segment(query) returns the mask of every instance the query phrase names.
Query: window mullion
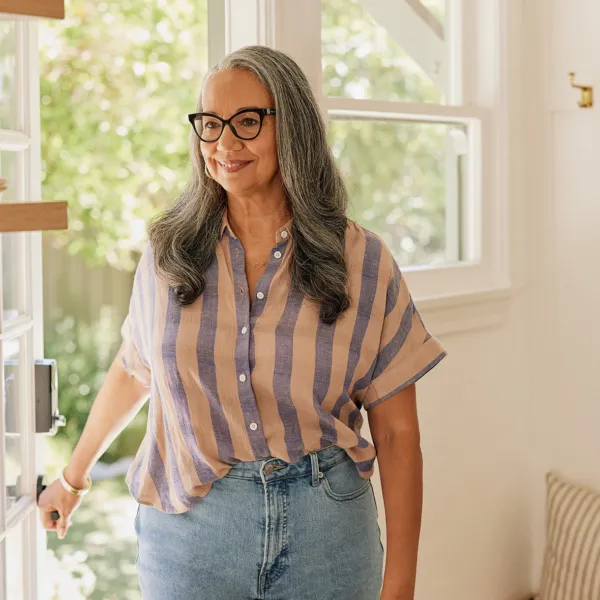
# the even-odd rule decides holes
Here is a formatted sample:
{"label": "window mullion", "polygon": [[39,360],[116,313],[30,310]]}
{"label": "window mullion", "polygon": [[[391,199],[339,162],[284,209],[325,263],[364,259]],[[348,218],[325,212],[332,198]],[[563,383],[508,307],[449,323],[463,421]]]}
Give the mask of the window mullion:
{"label": "window mullion", "polygon": [[274,0],[273,5],[272,18],[275,24],[274,33],[273,47],[290,55],[300,66],[306,75],[319,102],[322,97],[321,35],[321,0]]}
{"label": "window mullion", "polygon": [[294,58],[307,76],[315,93],[321,96],[321,0],[305,0],[301,2],[294,0],[226,0],[224,5],[226,40],[225,48],[226,54],[245,45],[257,44],[269,46],[285,52]]}

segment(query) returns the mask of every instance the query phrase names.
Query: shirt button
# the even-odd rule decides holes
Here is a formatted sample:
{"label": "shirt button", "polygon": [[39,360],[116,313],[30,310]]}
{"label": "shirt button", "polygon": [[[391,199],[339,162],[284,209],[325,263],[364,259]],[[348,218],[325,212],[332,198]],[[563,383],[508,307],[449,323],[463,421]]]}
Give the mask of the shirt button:
{"label": "shirt button", "polygon": [[281,253],[280,251],[276,251],[274,254],[275,258],[281,258]]}
{"label": "shirt button", "polygon": [[248,327],[244,326],[241,331],[242,334],[245,334],[247,330],[247,328]]}
{"label": "shirt button", "polygon": [[263,299],[264,297],[264,293],[260,292],[257,293],[257,298],[259,299]]}
{"label": "shirt button", "polygon": [[239,377],[239,379],[242,383],[243,382],[247,379],[246,378],[245,374],[241,374]]}
{"label": "shirt button", "polygon": [[252,430],[256,430],[258,426],[257,425],[255,422],[252,422],[250,425],[250,429]]}
{"label": "shirt button", "polygon": [[288,232],[285,230],[281,232],[281,236],[284,238],[286,238],[288,236]]}

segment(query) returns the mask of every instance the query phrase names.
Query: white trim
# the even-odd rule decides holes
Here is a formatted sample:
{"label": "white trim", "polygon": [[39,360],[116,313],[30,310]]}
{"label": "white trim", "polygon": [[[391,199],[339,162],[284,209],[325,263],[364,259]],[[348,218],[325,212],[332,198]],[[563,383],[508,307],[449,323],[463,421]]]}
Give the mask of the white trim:
{"label": "white trim", "polygon": [[208,29],[210,33],[208,36],[208,66],[210,68],[221,60],[226,55],[226,4],[221,0],[207,0],[207,7]]}
{"label": "white trim", "polygon": [[14,86],[17,110],[16,117],[15,129],[19,131],[24,131],[24,112],[23,107],[25,103],[26,93],[25,85],[26,58],[23,53],[24,45],[25,30],[26,24],[22,22],[15,22],[15,41],[17,50],[15,58],[15,77]]}
{"label": "white trim", "polygon": [[[0,468],[0,508],[0,539],[4,538],[7,532],[6,523],[6,514],[7,510],[6,493],[5,468]],[[6,600],[7,593],[6,582],[6,554],[4,544],[0,543],[0,600]],[[4,410],[0,410],[0,460],[3,464],[6,453],[5,434],[5,419]],[[0,342],[0,376],[0,396],[4,397],[5,393],[5,378],[3,365],[5,364],[3,343]],[[1,292],[2,270],[2,247],[0,244],[0,290]],[[3,294],[0,292],[0,317],[3,313]]]}
{"label": "white trim", "polygon": [[[41,338],[43,327],[41,270],[42,272],[41,233],[18,233],[19,243],[16,250],[17,270],[21,276],[17,279],[18,308],[22,313],[16,318],[0,326],[0,366],[4,363],[3,346],[7,340],[19,340],[19,363],[17,392],[20,403],[19,419],[21,470],[21,496],[7,515],[5,493],[0,494],[0,539],[6,540],[9,530],[22,523],[22,554],[21,561],[25,600],[46,600],[48,593],[43,570],[37,566],[44,564],[46,548],[45,533],[37,516],[36,487],[36,474],[44,465],[34,431],[35,409],[35,384],[34,359],[43,356],[43,344]],[[37,19],[29,19],[16,22],[16,77],[15,81],[18,109],[15,121],[15,130],[0,130],[0,150],[17,152],[15,181],[11,183],[15,191],[15,201],[30,201],[41,197],[40,119]],[[6,452],[4,413],[0,410],[0,465]],[[0,396],[5,393],[4,370],[0,368]],[[5,473],[0,468],[0,490],[5,490]],[[3,583],[0,587],[0,600],[5,600],[6,591]],[[3,582],[7,579],[3,576],[4,562],[0,562],[0,578]],[[0,292],[0,324],[3,313],[2,300]]]}
{"label": "white trim", "polygon": [[327,124],[327,108],[323,101],[321,51],[321,0],[315,0],[277,0],[275,16],[275,27],[273,47],[291,56],[300,65],[310,84],[314,95],[320,107],[323,119]]}
{"label": "white trim", "polygon": [[446,91],[447,89],[446,103],[449,105],[461,105],[463,101],[464,73],[463,61],[465,56],[464,49],[464,31],[462,23],[462,18],[465,13],[468,0],[446,0],[445,5],[445,37],[447,48],[447,57],[448,61],[447,76],[448,77]]}
{"label": "white trim", "polygon": [[37,21],[40,19],[46,17],[41,17],[29,15],[16,14],[10,13],[0,13],[0,21],[15,21],[19,22],[28,21]]}
{"label": "white trim", "polygon": [[[4,410],[0,409],[0,463],[2,466],[0,473],[0,540],[4,538],[6,534],[6,493],[5,470],[3,467],[6,454],[5,437],[3,433],[5,429],[5,419]],[[6,600],[7,593],[6,582],[6,558],[5,545],[0,542],[0,600]],[[3,343],[0,337],[0,398],[4,398],[5,394],[4,357]],[[0,334],[2,330],[2,316],[4,313],[2,286],[3,276],[3,259],[2,255],[3,247],[0,242]]]}
{"label": "white trim", "polygon": [[322,103],[330,115],[346,115],[353,118],[358,118],[360,114],[364,114],[368,118],[374,118],[378,115],[384,119],[398,118],[409,120],[440,122],[442,121],[462,123],[469,119],[483,119],[491,113],[488,109],[478,107],[452,106],[434,104],[397,102],[382,100],[376,100],[324,97]]}
{"label": "white trim", "polygon": [[[461,242],[461,195],[464,191],[460,185],[468,172],[468,168],[461,168],[464,166],[462,158],[466,154],[457,150],[456,139],[447,132],[445,139],[445,169],[446,201],[445,223],[446,257],[449,262],[456,262],[460,260]],[[468,130],[464,134],[468,142]],[[459,132],[458,128],[454,130]],[[461,173],[457,172],[462,169]]]}
{"label": "white trim", "polygon": [[510,156],[511,124],[508,88],[510,87],[509,56],[511,45],[509,39],[509,23],[512,16],[507,2],[499,2],[495,4],[497,12],[491,17],[497,21],[496,42],[495,79],[498,83],[495,92],[496,96],[494,104],[493,121],[490,125],[490,146],[487,153],[492,157],[494,170],[489,179],[493,183],[494,189],[489,195],[492,200],[489,218],[495,233],[489,236],[491,261],[497,273],[504,277],[506,285],[510,285],[512,281],[510,258],[511,251],[510,210],[511,199],[510,195],[512,171],[510,167]]}
{"label": "white trim", "polygon": [[225,0],[225,20],[226,38],[225,50],[227,54],[241,47],[249,45],[260,45],[273,46],[275,34],[275,24],[276,0]]}
{"label": "white trim", "polygon": [[28,135],[17,131],[11,130],[0,129],[0,151],[18,151],[25,150],[31,145],[31,140]]}
{"label": "white trim", "polygon": [[10,511],[7,530],[3,532],[0,532],[0,544],[7,536],[9,530],[25,520],[30,513],[35,510],[36,506],[32,501],[32,499],[28,496],[21,496]]}
{"label": "white trim", "polygon": [[435,33],[439,37],[443,39],[445,38],[445,34],[443,25],[438,20],[436,16],[432,14],[428,7],[423,4],[421,0],[405,0],[406,4],[410,6],[414,11]]}
{"label": "white trim", "polygon": [[490,129],[490,119],[470,124],[467,132],[468,156],[465,167],[466,171],[461,208],[461,237],[463,260],[480,260],[484,265],[488,264],[488,255],[484,245],[488,238],[492,224],[486,219],[488,200],[493,192],[492,187],[485,187],[486,177],[485,168],[486,164],[482,157],[491,134]]}
{"label": "white trim", "polygon": [[[40,95],[38,33],[39,21],[29,21],[28,26],[25,51],[29,77],[27,83],[29,92],[28,101],[25,107],[25,130],[31,140],[31,144],[26,153],[26,171],[29,175],[26,179],[25,186],[26,200],[42,199],[41,178],[41,142]],[[44,358],[43,343],[43,311],[42,232],[30,232],[27,237],[29,241],[28,280],[30,284],[29,312],[33,320],[33,327],[28,335],[28,339],[31,362],[29,379],[34,400],[35,373],[34,368],[34,360]],[[31,599],[46,600],[49,594],[48,575],[45,568],[47,547],[46,531],[42,528],[37,509],[29,515],[26,526],[27,548],[29,552],[29,560],[26,564],[26,577]],[[43,436],[35,434],[35,400],[29,406],[30,436],[28,442],[29,451],[27,480],[30,484],[29,496],[34,499],[37,508],[37,474],[44,474],[45,464],[44,458],[47,443]]]}
{"label": "white trim", "polygon": [[498,288],[469,293],[450,295],[446,297],[427,299],[415,300],[415,304],[423,318],[429,332],[439,338],[457,334],[461,334],[467,331],[483,329],[502,325],[506,319],[511,308],[511,303],[523,289],[522,287],[517,288],[513,287],[509,288]]}
{"label": "white trim", "polygon": [[258,0],[259,28],[259,32],[258,43],[264,45],[274,48],[276,31],[276,4],[278,0]]}

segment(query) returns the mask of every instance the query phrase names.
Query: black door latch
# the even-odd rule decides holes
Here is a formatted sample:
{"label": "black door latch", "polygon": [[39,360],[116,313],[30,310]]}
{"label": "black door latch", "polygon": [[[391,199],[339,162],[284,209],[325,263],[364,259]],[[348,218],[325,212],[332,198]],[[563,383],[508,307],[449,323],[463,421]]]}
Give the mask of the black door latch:
{"label": "black door latch", "polygon": [[[38,474],[37,485],[37,493],[36,502],[39,503],[39,499],[41,494],[48,485],[42,484],[43,476]],[[58,511],[52,511],[50,515],[53,521],[57,521],[60,519],[60,515]]]}

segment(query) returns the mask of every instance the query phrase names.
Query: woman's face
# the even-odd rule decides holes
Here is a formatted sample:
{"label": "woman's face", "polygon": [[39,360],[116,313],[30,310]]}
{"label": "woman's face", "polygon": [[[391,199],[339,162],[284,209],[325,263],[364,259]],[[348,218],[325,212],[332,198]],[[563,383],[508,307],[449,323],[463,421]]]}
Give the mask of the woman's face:
{"label": "woman's face", "polygon": [[[275,116],[266,115],[263,120],[262,128],[257,138],[250,140],[242,140],[235,136],[229,126],[225,127],[219,139],[215,143],[200,141],[200,147],[209,173],[227,192],[237,195],[245,195],[253,193],[263,193],[279,179],[279,173],[276,146]],[[272,97],[268,89],[250,73],[243,70],[230,70],[213,74],[206,83],[202,101],[203,111],[212,113],[226,120],[243,108],[274,108]],[[242,169],[233,171],[223,166],[220,162],[242,161],[244,165]]]}

